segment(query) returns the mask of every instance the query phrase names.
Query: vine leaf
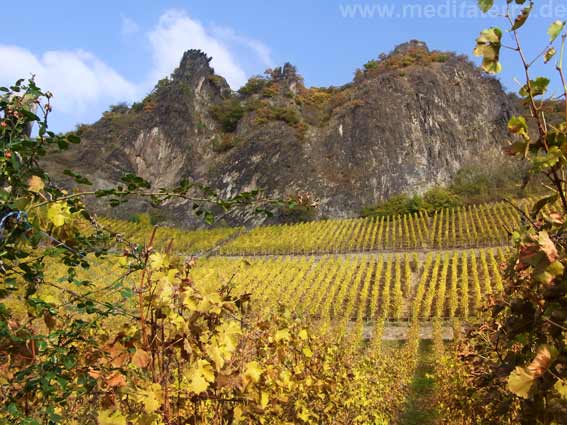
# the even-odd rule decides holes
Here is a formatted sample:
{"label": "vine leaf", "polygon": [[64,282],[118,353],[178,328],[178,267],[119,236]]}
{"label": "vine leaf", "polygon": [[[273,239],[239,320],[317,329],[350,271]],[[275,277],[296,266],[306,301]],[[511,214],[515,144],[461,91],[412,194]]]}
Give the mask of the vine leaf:
{"label": "vine leaf", "polygon": [[481,32],[480,36],[476,39],[476,46],[473,52],[475,56],[483,57],[482,67],[486,72],[494,74],[501,72],[502,67],[499,61],[500,57],[502,30],[496,27],[492,27]]}
{"label": "vine leaf", "polygon": [[209,362],[200,358],[195,364],[190,372],[188,377],[190,382],[189,381],[188,390],[196,394],[199,394],[207,390],[209,386],[209,383],[214,382],[215,377],[214,372]]}
{"label": "vine leaf", "polygon": [[99,425],[126,425],[127,423],[126,417],[119,412],[108,409],[99,411],[97,417]]}
{"label": "vine leaf", "polygon": [[481,10],[485,13],[486,13],[492,8],[494,4],[494,0],[478,0],[478,4]]}
{"label": "vine leaf", "polygon": [[69,206],[65,203],[61,202],[57,202],[52,204],[51,204],[48,210],[48,218],[52,223],[56,227],[60,227],[62,226],[71,219],[71,215]]}
{"label": "vine leaf", "polygon": [[518,30],[520,28],[524,25],[528,18],[531,12],[533,7],[533,3],[531,3],[531,4],[523,9],[521,13],[517,16],[513,26],[512,31]]}
{"label": "vine leaf", "polygon": [[550,83],[550,79],[543,77],[539,77],[534,80],[530,80],[530,85],[526,84],[520,90],[519,94],[523,97],[528,97],[530,88],[531,86],[532,96],[539,96],[544,94],[547,90]]}
{"label": "vine leaf", "polygon": [[514,371],[509,375],[508,382],[508,390],[520,397],[528,399],[529,393],[534,381],[534,378],[525,368],[521,367],[516,367]]}
{"label": "vine leaf", "polygon": [[158,383],[152,383],[148,389],[139,389],[136,395],[137,401],[144,405],[144,411],[147,413],[153,413],[161,407],[162,403],[162,386]]}
{"label": "vine leaf", "polygon": [[38,193],[42,191],[44,189],[45,185],[43,181],[40,177],[33,175],[28,181],[28,190],[31,192]]}
{"label": "vine leaf", "polygon": [[147,352],[143,350],[138,348],[132,357],[132,364],[139,368],[146,368],[150,361],[150,357],[148,353]]}
{"label": "vine leaf", "polygon": [[565,21],[563,21],[558,20],[551,24],[551,25],[548,30],[548,34],[550,37],[550,42],[554,42],[561,33],[565,25]]}
{"label": "vine leaf", "polygon": [[567,399],[567,381],[562,379],[560,379],[555,383],[554,387],[555,389],[563,399]]}
{"label": "vine leaf", "polygon": [[246,368],[244,374],[244,380],[249,382],[258,383],[263,372],[263,370],[257,361],[254,361],[247,363]]}
{"label": "vine leaf", "polygon": [[543,345],[538,348],[536,356],[532,362],[526,367],[516,367],[514,371],[509,375],[508,382],[508,389],[513,393],[522,398],[528,398],[530,389],[537,378],[541,377],[547,370],[552,362],[553,358],[557,355],[557,350],[554,348],[547,345]]}
{"label": "vine leaf", "polygon": [[547,63],[555,56],[557,52],[555,48],[554,47],[550,47],[546,52],[544,57],[545,59],[545,63]]}
{"label": "vine leaf", "polygon": [[529,372],[534,378],[538,378],[543,375],[548,368],[552,361],[553,353],[557,351],[546,345],[540,346],[534,359],[527,368]]}

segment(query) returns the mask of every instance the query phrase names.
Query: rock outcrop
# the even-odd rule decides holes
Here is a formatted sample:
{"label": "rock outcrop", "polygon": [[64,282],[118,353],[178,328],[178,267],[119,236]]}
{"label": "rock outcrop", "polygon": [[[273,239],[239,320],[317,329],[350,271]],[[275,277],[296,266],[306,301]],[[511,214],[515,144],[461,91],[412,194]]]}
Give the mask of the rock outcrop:
{"label": "rock outcrop", "polygon": [[[182,178],[189,178],[216,187],[229,196],[243,190],[264,189],[273,196],[283,196],[303,191],[312,193],[321,200],[319,215],[330,217],[354,216],[364,207],[400,193],[420,193],[432,186],[445,184],[465,164],[501,155],[502,142],[506,139],[506,124],[514,108],[498,81],[485,75],[464,57],[429,50],[423,42],[411,41],[357,71],[354,81],[342,87],[306,88],[301,77],[291,64],[265,72],[266,76],[252,78],[237,94],[231,91],[224,78],[215,74],[205,53],[198,51],[187,51],[170,78],[162,80],[144,100],[129,107],[112,107],[97,123],[79,128],[83,142],[78,148],[59,156],[50,166],[55,173],[64,168],[80,168],[99,188],[116,181],[122,172],[133,172],[159,186],[173,185]],[[192,223],[190,206],[178,202],[169,206],[169,215],[178,222]],[[142,203],[129,208],[144,208]]]}

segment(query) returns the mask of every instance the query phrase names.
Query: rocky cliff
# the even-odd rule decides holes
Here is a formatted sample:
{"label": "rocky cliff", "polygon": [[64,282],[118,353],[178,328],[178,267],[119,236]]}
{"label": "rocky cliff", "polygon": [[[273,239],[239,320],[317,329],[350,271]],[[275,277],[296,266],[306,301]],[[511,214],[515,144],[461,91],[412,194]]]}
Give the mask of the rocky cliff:
{"label": "rocky cliff", "polygon": [[[55,173],[66,167],[80,168],[100,187],[117,180],[124,171],[133,172],[159,186],[173,185],[182,178],[190,178],[218,188],[227,195],[260,187],[276,197],[303,191],[312,193],[321,200],[319,215],[331,217],[354,216],[364,207],[399,193],[419,193],[432,186],[446,183],[463,164],[501,155],[502,142],[506,139],[506,123],[514,109],[498,81],[485,75],[464,57],[430,50],[421,42],[413,41],[397,47],[392,53],[369,62],[357,71],[353,82],[341,87],[307,88],[294,67],[288,64],[253,78],[236,93],[231,91],[224,78],[215,74],[205,53],[198,51],[187,51],[170,78],[162,80],[144,100],[131,106],[113,106],[97,123],[78,128],[84,142],[78,148],[59,156],[51,166]],[[189,205],[170,205],[170,214],[179,222],[191,223]]]}

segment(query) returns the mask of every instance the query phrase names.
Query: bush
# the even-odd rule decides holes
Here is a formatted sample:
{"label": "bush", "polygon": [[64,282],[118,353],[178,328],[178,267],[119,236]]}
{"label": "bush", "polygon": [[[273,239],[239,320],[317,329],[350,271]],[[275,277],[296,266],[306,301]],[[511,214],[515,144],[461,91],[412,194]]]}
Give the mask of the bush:
{"label": "bush", "polygon": [[375,206],[369,207],[365,207],[362,211],[361,215],[365,217],[376,217],[408,214],[412,214],[420,211],[424,211],[428,213],[432,213],[438,210],[446,208],[453,208],[462,205],[462,199],[458,196],[446,189],[440,188],[432,188],[422,196],[416,195],[411,197],[405,194],[397,195]]}
{"label": "bush", "polygon": [[130,110],[129,109],[127,102],[123,102],[109,106],[108,112],[121,114],[126,113]]}
{"label": "bush", "polygon": [[363,208],[362,216],[367,217],[377,216],[378,217],[411,213],[411,208],[417,204],[412,198],[405,194],[401,194],[393,197],[375,206]]}
{"label": "bush", "polygon": [[292,126],[295,126],[299,124],[301,120],[299,113],[294,109],[290,107],[278,107],[269,105],[265,105],[257,110],[256,124],[262,124],[271,121],[282,121],[287,123]]}
{"label": "bush", "polygon": [[244,109],[239,100],[234,98],[230,99],[226,99],[221,103],[212,107],[211,110],[212,117],[221,125],[222,130],[228,133],[231,133],[235,131],[240,120],[244,114]]}
{"label": "bush", "polygon": [[377,68],[378,68],[378,61],[374,60],[370,60],[370,61],[365,64],[364,63],[364,68],[366,71],[373,70]]}
{"label": "bush", "polygon": [[316,219],[319,203],[319,199],[315,198],[313,194],[300,191],[289,196],[290,203],[279,210],[280,219],[285,223],[292,223],[307,222]]}
{"label": "bush", "polygon": [[261,76],[254,76],[248,80],[246,84],[237,91],[242,95],[247,96],[255,94],[260,93],[267,84],[267,80]]}
{"label": "bush", "polygon": [[440,188],[432,188],[423,195],[423,201],[425,206],[428,211],[435,211],[441,209],[450,208],[454,208],[462,205],[463,203],[461,198],[457,195],[446,189]]}
{"label": "bush", "polygon": [[459,196],[468,203],[488,202],[498,200],[504,197],[524,197],[539,192],[538,178],[531,178],[524,164],[507,163],[499,160],[497,163],[486,163],[482,165],[468,165],[461,168],[453,179],[449,186],[449,190]]}

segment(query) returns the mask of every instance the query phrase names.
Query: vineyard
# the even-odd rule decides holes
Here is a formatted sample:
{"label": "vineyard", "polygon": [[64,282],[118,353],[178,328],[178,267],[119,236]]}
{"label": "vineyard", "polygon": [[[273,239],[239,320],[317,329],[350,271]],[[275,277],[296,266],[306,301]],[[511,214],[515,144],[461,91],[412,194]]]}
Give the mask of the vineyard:
{"label": "vineyard", "polygon": [[[329,254],[386,251],[405,251],[462,249],[504,246],[510,244],[510,232],[520,224],[520,212],[509,204],[502,202],[438,210],[432,216],[422,212],[409,215],[383,217],[317,221],[290,225],[261,226],[248,230],[244,228],[223,228],[188,232],[181,229],[162,227],[155,247],[163,250],[172,239],[178,252],[199,254],[214,250],[221,255],[239,256],[248,255]],[[121,233],[131,240],[142,242],[151,230],[151,226],[113,219],[105,219],[101,222],[115,232]],[[528,205],[525,200],[520,206]]]}
{"label": "vineyard", "polygon": [[[47,130],[53,94],[36,86],[35,76],[0,89],[0,138],[2,142],[0,200],[0,425],[180,425],[184,424],[349,425],[547,425],[567,423],[567,187],[567,88],[563,62],[567,45],[567,21],[557,20],[540,33],[546,40],[533,60],[518,36],[537,2],[506,1],[506,31],[494,25],[480,33],[474,50],[483,71],[493,75],[502,71],[501,50],[518,54],[526,79],[520,82],[519,98],[508,94],[493,106],[483,94],[471,99],[463,90],[471,86],[452,58],[426,56],[432,70],[451,70],[442,90],[474,101],[462,120],[438,102],[457,124],[489,147],[500,136],[488,127],[508,116],[506,154],[523,158],[512,178],[500,170],[450,169],[470,157],[451,130],[437,108],[423,106],[429,95],[419,95],[420,114],[426,114],[428,130],[436,141],[422,158],[442,159],[448,145],[453,151],[442,164],[448,176],[457,173],[443,188],[395,175],[396,183],[413,182],[399,190],[379,173],[408,168],[402,161],[376,161],[368,171],[379,177],[388,193],[408,192],[389,199],[361,187],[347,194],[380,203],[364,208],[369,217],[347,218],[330,204],[333,194],[321,201],[310,193],[286,194],[283,200],[270,188],[240,192],[241,177],[231,171],[227,190],[207,186],[190,171],[172,187],[156,187],[166,150],[177,156],[178,145],[168,138],[181,132],[151,127],[150,137],[160,137],[155,162],[146,160],[145,135],[130,113],[143,111],[151,126],[162,121],[154,111],[181,118],[180,109],[164,107],[160,92],[175,100],[177,77],[191,83],[179,91],[201,120],[206,114],[201,101],[216,100],[211,115],[225,131],[234,130],[234,142],[252,144],[240,134],[242,115],[253,112],[262,120],[269,118],[307,134],[313,152],[310,127],[272,99],[280,80],[289,85],[290,63],[250,80],[237,97],[223,91],[222,81],[179,70],[161,81],[142,103],[113,105],[103,116],[101,150],[111,154],[112,180],[80,170],[62,169],[64,181],[44,169],[50,158],[75,145],[96,126],[80,125],[75,132],[61,133]],[[152,220],[170,215],[139,213],[126,220],[102,217],[88,205],[120,206],[136,199],[155,208],[175,206],[173,221],[191,214],[211,227],[188,231],[169,221],[155,226]],[[357,72],[354,82],[335,91],[296,86],[302,115],[318,102],[333,113],[360,106],[333,101],[337,95],[358,85],[373,87],[363,76],[391,56],[385,55]],[[129,136],[128,127],[141,132],[132,150],[136,163],[121,171],[122,152],[116,149],[115,136]],[[407,51],[402,77],[418,90],[432,78],[415,78],[416,60],[425,57],[405,48],[392,53]],[[546,91],[557,86],[546,77],[535,77],[532,66],[541,61],[554,64],[564,91],[545,98]],[[230,215],[251,218],[275,217],[261,226],[213,227]],[[341,218],[289,224],[270,224],[328,212]],[[419,151],[402,131],[403,156],[409,158]],[[200,141],[193,159],[178,164],[210,169],[200,158]],[[357,114],[346,126],[351,137],[367,113]],[[209,123],[199,122],[195,135],[209,141]],[[493,0],[478,0],[479,9],[486,14],[496,6]],[[131,172],[132,167],[158,179],[152,182]],[[182,64],[201,51],[191,50],[183,56]],[[392,109],[392,128],[402,127]],[[389,73],[376,80],[390,87]],[[190,90],[192,80],[199,81],[195,97]],[[485,119],[474,110],[488,111],[493,118]],[[328,158],[337,152],[331,137]],[[108,124],[120,124],[120,131],[109,130]],[[197,120],[183,113],[187,125]],[[544,192],[530,187],[543,182]],[[336,185],[349,177],[341,172]],[[214,97],[202,91],[214,87]],[[490,79],[491,92],[499,82]]]}
{"label": "vineyard", "polygon": [[506,253],[501,248],[472,251],[441,251],[426,254],[400,254],[337,256],[291,256],[267,257],[244,260],[220,257],[214,257],[201,261],[192,276],[197,285],[213,285],[217,287],[230,282],[239,293],[251,293],[263,309],[269,309],[281,305],[313,319],[329,323],[355,323],[362,325],[379,321],[404,321],[415,320],[426,321],[434,319],[447,320],[459,317],[465,320],[474,315],[486,295],[503,290],[499,267]]}
{"label": "vineyard", "polygon": [[[106,368],[123,364],[113,358],[143,362],[135,356],[163,340],[166,348],[185,338],[178,359],[199,351],[203,357],[186,372],[202,374],[177,389],[165,389],[154,382],[165,373],[176,379],[164,356],[157,351],[149,369],[163,368],[151,378],[159,396],[135,386],[128,390],[144,394],[133,400],[145,400],[150,397],[193,400],[178,414],[201,418],[197,423],[233,423],[215,421],[228,406],[207,396],[224,391],[248,401],[230,412],[242,416],[241,424],[261,413],[278,425],[283,414],[293,419],[291,423],[339,423],[401,423],[429,423],[420,416],[429,410],[427,396],[415,392],[414,383],[445,373],[438,364],[471,324],[477,322],[481,308],[489,297],[503,292],[502,266],[510,253],[508,224],[519,225],[519,212],[503,203],[442,210],[430,216],[424,213],[402,216],[314,222],[291,225],[187,231],[180,229],[106,218],[99,219],[99,224],[115,233],[115,244],[126,241],[127,256],[117,245],[105,256],[88,255],[89,268],[77,268],[71,275],[65,263],[46,257],[44,282],[31,301],[71,323],[87,323],[95,312],[101,316],[95,344],[104,352],[98,365],[84,364],[90,377],[106,371],[104,382],[114,382],[116,370]],[[26,291],[16,290],[4,301],[16,324],[27,321]],[[128,424],[122,419],[115,421],[113,410],[98,410],[98,424]],[[136,405],[122,404],[132,423],[147,423]],[[42,316],[33,324],[35,331],[48,333],[54,324]],[[136,268],[136,253],[151,245],[144,268]],[[232,300],[249,300],[253,308],[249,313],[239,311]],[[244,372],[244,384],[232,384],[232,376],[252,368],[261,372]],[[200,340],[189,347],[190,338],[179,336],[194,331]],[[151,323],[148,338],[138,331],[148,319]],[[118,333],[121,342],[106,340],[108,329]],[[131,334],[143,339],[134,347],[128,342]],[[266,374],[265,378],[246,378],[246,373]],[[113,384],[105,384],[104,391],[115,391]],[[147,406],[140,411],[156,415]],[[212,379],[212,364],[219,380]],[[117,381],[117,390],[127,384]]]}
{"label": "vineyard", "polygon": [[[228,285],[239,295],[250,293],[265,316],[283,308],[305,317],[324,330],[338,326],[340,336],[354,331],[359,339],[381,339],[385,323],[407,328],[408,323],[439,321],[450,324],[456,319],[467,321],[474,318],[487,296],[503,290],[500,266],[505,262],[510,240],[509,228],[519,225],[520,215],[510,204],[496,203],[441,210],[430,216],[424,213],[403,216],[310,222],[293,225],[263,226],[248,230],[244,228],[225,228],[191,231],[168,227],[159,227],[154,245],[157,250],[172,250],[180,254],[201,255],[191,275],[196,285],[207,290]],[[143,243],[151,232],[152,226],[105,218],[100,223],[130,240]],[[107,274],[104,263],[100,267],[100,276]]]}

